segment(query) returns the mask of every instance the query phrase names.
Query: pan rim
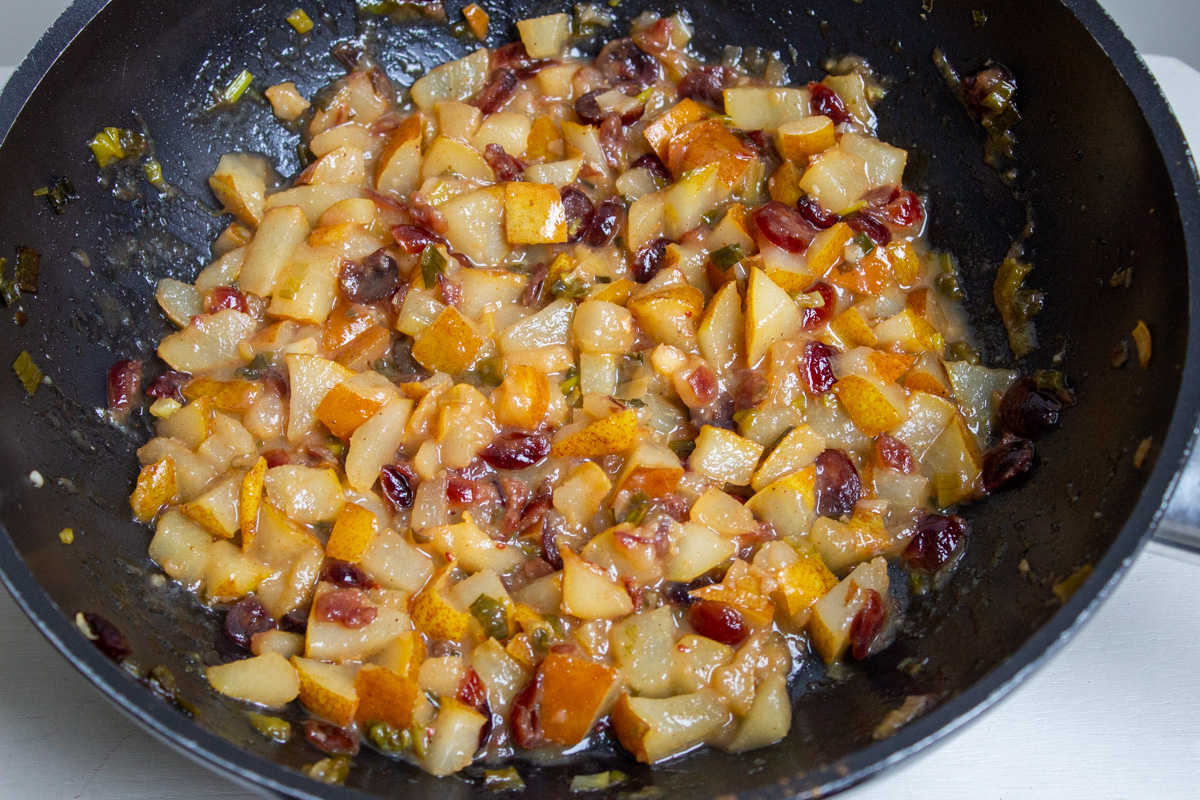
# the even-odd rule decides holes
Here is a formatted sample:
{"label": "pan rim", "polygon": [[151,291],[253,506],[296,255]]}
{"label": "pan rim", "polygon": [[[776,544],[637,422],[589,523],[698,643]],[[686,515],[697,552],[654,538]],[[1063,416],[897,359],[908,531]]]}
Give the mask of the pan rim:
{"label": "pan rim", "polygon": [[[1189,289],[1187,350],[1172,418],[1158,458],[1134,508],[1092,574],[1073,596],[998,667],[928,714],[910,723],[889,739],[865,747],[815,773],[805,773],[790,781],[746,793],[761,798],[786,798],[803,788],[820,797],[834,794],[862,782],[958,730],[987,711],[1053,656],[1111,593],[1161,521],[1195,442],[1197,410],[1200,406],[1200,186],[1192,154],[1175,117],[1144,61],[1097,0],[1058,0],[1072,13],[1106,54],[1130,90],[1153,135],[1173,187],[1187,256]],[[321,784],[295,771],[250,754],[158,702],[128,679],[128,675],[80,636],[71,619],[51,600],[22,560],[4,526],[0,524],[0,579],[35,626],[75,669],[130,718],[166,745],[245,787],[304,799],[365,797],[359,791]],[[112,0],[75,0],[36,44],[0,94],[0,147],[28,99],[63,51]]]}

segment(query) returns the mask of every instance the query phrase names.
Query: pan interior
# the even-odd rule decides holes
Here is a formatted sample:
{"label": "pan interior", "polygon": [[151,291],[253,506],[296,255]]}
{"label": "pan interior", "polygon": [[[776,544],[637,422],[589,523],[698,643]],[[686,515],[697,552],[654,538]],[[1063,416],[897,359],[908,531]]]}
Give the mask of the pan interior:
{"label": "pan interior", "polygon": [[[871,731],[908,694],[954,698],[997,667],[1061,608],[1051,586],[1104,555],[1137,502],[1176,405],[1189,328],[1187,261],[1180,220],[1166,165],[1131,92],[1097,43],[1058,0],[1006,4],[939,0],[927,14],[920,3],[783,2],[694,0],[683,5],[696,23],[696,45],[711,55],[728,43],[794,52],[793,81],[817,79],[827,58],[857,53],[892,84],[878,110],[881,138],[911,150],[907,182],[929,194],[934,241],[958,255],[988,365],[1012,363],[990,295],[995,269],[1032,214],[1032,286],[1046,293],[1046,309],[1037,320],[1043,346],[1023,368],[1064,368],[1080,397],[1062,429],[1039,445],[1042,463],[1033,481],[966,511],[973,530],[964,564],[945,592],[913,600],[900,641],[834,685],[814,669],[799,683],[793,729],[781,745],[741,755],[705,751],[652,772],[610,752],[588,755],[568,766],[525,771],[528,797],[566,797],[569,774],[617,767],[631,776],[628,791],[651,787],[682,796],[774,797],[829,786],[893,754],[906,738],[875,744]],[[153,345],[169,328],[152,300],[157,278],[194,279],[221,227],[205,182],[221,153],[238,150],[265,153],[285,175],[297,172],[296,135],[279,126],[262,100],[248,97],[231,110],[208,113],[209,91],[249,68],[258,88],[293,79],[307,96],[342,71],[328,53],[335,42],[363,38],[395,82],[405,85],[436,64],[470,50],[440,25],[364,22],[346,1],[322,14],[310,41],[300,43],[284,21],[295,0],[136,3],[115,0],[67,47],[19,115],[0,152],[10,190],[0,195],[0,242],[42,252],[40,293],[19,303],[29,320],[0,340],[0,358],[7,365],[26,349],[52,380],[29,399],[11,377],[0,382],[0,520],[34,577],[64,613],[95,611],[120,625],[140,666],[166,665],[198,712],[194,724],[269,762],[298,769],[319,756],[301,740],[275,746],[253,732],[240,705],[215,696],[202,680],[202,667],[228,658],[219,646],[220,617],[160,580],[145,554],[150,531],[131,523],[126,498],[136,472],[135,448],[149,435],[142,424],[123,430],[102,421],[106,370],[119,357],[153,358]],[[1020,86],[1016,193],[983,160],[983,137],[933,66],[936,47],[964,72],[996,59],[1013,69]],[[143,120],[177,198],[165,199],[142,183],[133,201],[115,200],[113,186],[100,183],[86,143],[103,126],[137,127]],[[436,780],[364,750],[347,784],[369,795],[457,798],[479,794],[479,767],[462,779]],[[1111,367],[1112,350],[1143,319],[1155,336],[1150,369]],[[514,19],[561,10],[561,4],[506,3],[492,11],[493,44],[512,33]],[[32,191],[65,174],[82,196],[57,216]],[[626,0],[617,8],[618,30],[643,9],[674,10],[674,4]],[[165,704],[153,712],[168,729],[189,731],[183,714]],[[1145,470],[1133,466],[1133,451],[1148,436],[1152,442]],[[1114,272],[1133,267],[1132,285],[1113,287]],[[66,525],[76,530],[75,544],[64,548],[56,535]],[[40,490],[27,478],[34,469],[46,478]],[[980,26],[973,12],[983,5],[988,21]]]}

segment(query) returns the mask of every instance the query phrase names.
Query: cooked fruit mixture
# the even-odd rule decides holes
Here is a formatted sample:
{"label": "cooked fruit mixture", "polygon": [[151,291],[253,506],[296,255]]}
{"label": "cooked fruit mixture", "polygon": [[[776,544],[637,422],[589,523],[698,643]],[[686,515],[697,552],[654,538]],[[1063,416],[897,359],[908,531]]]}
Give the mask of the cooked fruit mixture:
{"label": "cooked fruit mixture", "polygon": [[[581,21],[558,14],[519,22],[520,41],[436,67],[400,93],[365,53],[342,48],[349,72],[311,101],[286,82],[265,91],[278,118],[299,122],[311,163],[281,190],[264,158],[239,152],[221,157],[210,186],[234,219],[213,246],[218,258],[190,284],[161,280],[156,298],[178,328],[157,349],[170,369],[147,383],[158,435],[138,452],[143,468],[130,501],[137,520],[155,525],[150,558],[211,605],[227,609],[226,632],[248,656],[207,670],[214,690],[261,707],[304,706],[308,741],[332,756],[353,755],[362,738],[439,776],[529,750],[568,751],[609,730],[633,757],[652,764],[704,744],[738,752],[778,742],[792,723],[788,680],[804,658],[833,663],[870,657],[894,639],[904,587],[890,585],[889,562],[919,591],[936,586],[965,550],[964,522],[946,510],[1012,482],[1033,465],[1032,439],[1056,425],[1061,403],[1053,380],[982,367],[969,344],[952,258],[930,252],[923,238],[924,200],[902,186],[907,152],[875,139],[873,103],[884,94],[861,62],[845,61],[819,83],[790,87],[778,58],[703,64],[689,52],[687,19],[645,14],[590,61],[571,54]],[[128,414],[140,380],[137,362],[121,362],[109,377],[114,412]],[[267,736],[286,737],[286,723],[255,711],[252,723]],[[325,760],[313,774],[344,774],[344,762]]]}

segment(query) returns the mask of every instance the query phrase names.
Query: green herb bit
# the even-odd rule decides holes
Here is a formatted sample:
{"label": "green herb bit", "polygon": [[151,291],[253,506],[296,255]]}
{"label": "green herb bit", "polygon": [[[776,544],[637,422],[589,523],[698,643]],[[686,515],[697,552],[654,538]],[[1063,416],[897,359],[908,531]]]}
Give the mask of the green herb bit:
{"label": "green herb bit", "polygon": [[1052,587],[1053,592],[1058,598],[1060,602],[1065,604],[1070,598],[1083,584],[1092,573],[1093,569],[1091,565],[1085,564],[1079,568],[1067,578]]}
{"label": "green herb bit", "polygon": [[621,516],[618,522],[626,522],[635,525],[640,524],[644,519],[649,509],[650,497],[644,492],[640,490],[631,496],[624,508]]}
{"label": "green herb bit", "polygon": [[290,741],[292,731],[290,723],[278,717],[261,714],[250,711],[248,715],[249,722],[256,732],[268,739],[281,744]]}
{"label": "green herb bit", "polygon": [[565,633],[565,628],[560,617],[555,614],[545,614],[544,618],[556,635],[562,637]]}
{"label": "green herb bit", "polygon": [[487,595],[480,595],[469,607],[470,613],[480,625],[487,637],[502,641],[509,638],[510,632],[507,607],[499,601]]}
{"label": "green herb bit", "polygon": [[38,197],[45,197],[52,210],[57,214],[64,213],[69,202],[79,199],[79,196],[72,181],[66,177],[60,177],[50,186],[41,188],[34,191],[34,195]]}
{"label": "green herb bit", "polygon": [[712,229],[719,221],[721,217],[721,211],[715,209],[705,213],[701,217],[701,222]]}
{"label": "green herb bit", "polygon": [[710,259],[713,265],[724,271],[740,262],[745,256],[744,250],[740,244],[733,243],[724,246],[711,254]]}
{"label": "green herb bit", "polygon": [[236,375],[241,378],[248,380],[256,380],[262,377],[270,368],[270,364],[263,353],[258,353],[254,357],[248,364],[236,370]]}
{"label": "green herb bit", "polygon": [[646,403],[642,400],[638,398],[630,398],[624,401],[623,401],[626,407],[635,408],[642,408],[646,406]]}
{"label": "green herb bit", "polygon": [[734,413],[732,419],[742,431],[746,430],[753,422],[755,414],[755,409],[744,409]]}
{"label": "green herb bit", "polygon": [[403,376],[390,357],[383,357],[373,362],[372,369],[392,381],[397,380]]}
{"label": "green herb bit", "polygon": [[580,382],[580,377],[578,369],[573,366],[566,371],[566,376],[560,385],[560,389],[564,395],[568,395],[579,388]]}
{"label": "green herb bit", "polygon": [[375,747],[382,752],[389,755],[395,755],[412,749],[413,741],[411,731],[381,722],[377,722],[370,725],[367,730],[367,737]]}
{"label": "green herb bit", "polygon": [[295,8],[286,18],[286,20],[296,32],[302,35],[310,32],[315,24],[303,8]]}
{"label": "green herb bit", "polygon": [[450,31],[452,36],[461,39],[473,35],[472,31],[465,19],[460,20],[456,20],[450,24]]}
{"label": "green herb bit", "polygon": [[950,344],[947,349],[947,359],[951,361],[958,361],[967,362],[976,365],[980,365],[982,360],[979,351],[966,341],[957,341]]}
{"label": "green herb bit", "polygon": [[944,296],[950,299],[957,300],[962,300],[967,296],[962,286],[957,273],[948,271],[940,274],[934,279],[934,286],[937,291]]}
{"label": "green herb bit", "polygon": [[217,95],[217,105],[233,105],[239,100],[252,83],[254,75],[244,68],[227,86],[224,90]]}
{"label": "green herb bit", "polygon": [[570,786],[570,791],[578,793],[604,790],[624,782],[628,777],[620,771],[614,770],[590,775],[580,775],[573,777]]}
{"label": "green herb bit", "polygon": [[981,27],[985,25],[988,19],[986,13],[982,10],[973,10],[972,13],[973,22],[976,27]]}
{"label": "green herb bit", "polygon": [[503,359],[498,356],[482,359],[475,369],[475,373],[480,382],[487,385],[496,386],[500,385],[503,381],[504,376],[503,371]]}
{"label": "green herb bit", "polygon": [[539,627],[534,629],[530,635],[530,640],[536,651],[543,653],[548,651],[552,643],[552,635],[549,629]]}
{"label": "green herb bit", "polygon": [[304,772],[310,777],[330,785],[342,785],[348,777],[352,762],[349,756],[340,755],[322,759],[304,768]]}
{"label": "green herb bit", "polygon": [[862,251],[864,255],[869,255],[876,247],[874,242],[865,232],[860,232],[854,236],[853,241]]}
{"label": "green herb bit", "polygon": [[18,378],[28,395],[33,396],[43,381],[43,374],[40,368],[35,364],[31,355],[26,351],[21,351],[12,366]]}
{"label": "green herb bit", "polygon": [[123,159],[126,155],[125,151],[121,143],[121,129],[114,127],[106,127],[93,138],[88,144],[100,168],[107,166],[110,162]]}
{"label": "green herb bit", "polygon": [[437,276],[443,274],[447,265],[446,259],[435,245],[427,245],[422,252],[420,261],[422,276],[425,288],[433,288],[437,282]]}
{"label": "green herb bit", "polygon": [[503,769],[495,770],[484,770],[484,787],[493,791],[519,791],[525,788],[524,782],[514,767],[510,766]]}
{"label": "green herb bit", "polygon": [[681,459],[687,458],[695,449],[695,442],[691,440],[675,440],[668,443],[668,447]]}
{"label": "green herb bit", "polygon": [[22,246],[17,248],[17,254],[15,284],[21,292],[33,295],[38,294],[38,279],[40,268],[41,254],[30,248]]}

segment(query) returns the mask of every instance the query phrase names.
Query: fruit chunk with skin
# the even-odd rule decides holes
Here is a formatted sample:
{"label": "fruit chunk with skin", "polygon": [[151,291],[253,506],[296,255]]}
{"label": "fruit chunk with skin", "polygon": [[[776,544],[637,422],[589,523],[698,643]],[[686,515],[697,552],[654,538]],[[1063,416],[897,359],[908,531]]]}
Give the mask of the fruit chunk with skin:
{"label": "fruit chunk with skin", "polygon": [[782,569],[776,576],[776,589],[772,596],[776,603],[778,612],[784,616],[797,628],[802,628],[808,621],[812,607],[839,583],[836,577],[817,553],[806,552],[798,555],[797,560]]}
{"label": "fruit chunk with skin", "polygon": [[149,545],[149,556],[171,578],[189,586],[196,584],[203,578],[207,567],[209,548],[212,542],[212,536],[192,520],[176,509],[170,509],[159,519],[154,536]]}
{"label": "fruit chunk with skin", "polygon": [[241,478],[235,475],[225,480],[196,499],[180,506],[180,510],[205,528],[212,535],[224,538],[230,538],[239,531],[238,501]]}
{"label": "fruit chunk with skin", "polygon": [[835,124],[827,117],[818,115],[785,123],[776,130],[776,142],[780,155],[785,159],[801,165],[806,164],[809,158],[830,149],[836,142]]}
{"label": "fruit chunk with skin", "polygon": [[522,182],[505,183],[505,223],[507,240],[510,244],[521,245],[562,243],[567,241],[567,225],[566,214],[557,188],[552,185]]}
{"label": "fruit chunk with skin", "polygon": [[452,697],[442,697],[439,711],[433,725],[433,734],[427,745],[423,765],[430,774],[437,776],[450,775],[470,765],[479,746],[481,734],[488,720],[481,712]]}
{"label": "fruit chunk with skin", "polygon": [[291,255],[309,236],[310,230],[307,218],[300,207],[292,205],[272,208],[266,212],[256,234],[247,247],[245,260],[238,276],[238,285],[241,290],[265,297],[272,294]]}
{"label": "fruit chunk with skin", "polygon": [[815,604],[809,626],[810,637],[814,647],[827,664],[838,660],[850,646],[850,632],[854,618],[866,601],[866,589],[874,590],[883,598],[888,597],[888,584],[887,565],[883,558],[876,558],[869,562],[859,565],[844,579]]}
{"label": "fruit chunk with skin", "polygon": [[550,455],[556,457],[571,457],[594,458],[602,456],[623,453],[633,446],[637,438],[637,415],[631,408],[594,421],[584,428],[569,435],[554,444]]}
{"label": "fruit chunk with skin", "polygon": [[724,372],[733,367],[742,351],[745,340],[745,325],[742,312],[742,304],[737,282],[732,280],[720,288],[709,303],[697,331],[697,341],[701,355],[711,364]]}
{"label": "fruit chunk with skin", "polygon": [[826,448],[826,439],[806,424],[792,429],[772,450],[755,473],[751,485],[757,492],[777,480],[809,466]]}
{"label": "fruit chunk with skin", "polygon": [[563,564],[562,591],[562,612],[585,620],[602,619],[616,619],[629,615],[633,610],[633,602],[622,586],[617,583],[603,570],[586,561],[565,547],[561,553]]}
{"label": "fruit chunk with skin", "polygon": [[300,694],[300,681],[295,668],[282,656],[277,653],[270,652],[254,657],[206,668],[205,676],[216,691],[229,697],[272,708],[285,706]]}
{"label": "fruit chunk with skin", "polygon": [[703,601],[707,601],[728,606],[739,612],[745,622],[756,628],[770,626],[775,612],[773,603],[763,592],[761,581],[749,571],[748,565],[741,561],[735,561],[721,583],[708,585],[690,592],[691,597]]}
{"label": "fruit chunk with skin", "polygon": [[621,696],[612,712],[613,727],[622,746],[640,762],[650,764],[659,762],[703,742],[727,724],[731,716],[720,696],[713,689],[705,688],[697,692],[663,699],[634,697],[627,693]]}
{"label": "fruit chunk with skin", "polygon": [[668,447],[648,439],[639,442],[634,449],[627,457],[616,482],[616,491],[632,493],[640,491],[652,498],[667,494],[675,490],[684,474],[684,470],[677,455]]}
{"label": "fruit chunk with skin", "polygon": [[443,555],[452,556],[458,565],[470,572],[477,572],[488,568],[499,574],[506,573],[524,562],[527,558],[519,547],[494,540],[481,530],[469,513],[465,513],[462,522],[428,529],[424,534],[430,537],[436,550]]}
{"label": "fruit chunk with skin", "polygon": [[541,687],[541,711],[539,717],[541,732],[548,741],[564,746],[575,746],[585,738],[610,703],[618,686],[619,672],[611,667],[564,653],[550,652],[539,668]]}
{"label": "fruit chunk with skin", "polygon": [[598,511],[611,490],[612,485],[607,475],[599,465],[591,461],[587,461],[575,468],[553,492],[553,505],[564,517],[569,525],[576,526],[584,525]]}
{"label": "fruit chunk with skin", "polygon": [[340,727],[347,727],[354,719],[359,700],[355,688],[356,673],[360,667],[356,664],[337,665],[297,656],[292,658],[292,664],[299,679],[299,698],[302,705],[312,713]]}
{"label": "fruit chunk with skin", "polygon": [[689,460],[690,468],[714,480],[739,486],[749,485],[763,451],[762,446],[731,431],[706,425],[701,430],[696,440],[696,447]]}
{"label": "fruit chunk with skin", "polygon": [[748,500],[745,507],[762,520],[771,524],[785,540],[794,541],[805,535],[814,518],[816,470],[812,465],[767,485]]}
{"label": "fruit chunk with skin", "polygon": [[836,382],[833,389],[853,420],[868,437],[875,437],[903,423],[906,417],[907,409],[903,402],[893,402],[884,389],[866,378],[854,375],[850,375]]}
{"label": "fruit chunk with skin", "polygon": [[163,506],[173,501],[178,491],[177,486],[175,462],[170,458],[165,458],[141,469],[135,488],[130,497],[130,503],[135,519],[143,523],[152,522]]}
{"label": "fruit chunk with skin", "polygon": [[417,336],[412,348],[413,358],[424,367],[432,371],[456,375],[465,371],[473,365],[484,342],[483,338],[469,321],[454,307],[445,307],[431,326]]}
{"label": "fruit chunk with skin", "polygon": [[240,367],[243,361],[237,346],[253,332],[257,324],[253,317],[232,309],[224,309],[213,314],[196,317],[184,329],[163,338],[157,349],[158,355],[174,370],[182,372],[199,372],[228,367]]}
{"label": "fruit chunk with skin", "polygon": [[670,669],[677,628],[672,607],[668,604],[653,610],[634,614],[613,627],[610,637],[610,649],[627,681],[628,688],[640,696],[663,697],[671,694]]}
{"label": "fruit chunk with skin", "polygon": [[508,373],[499,387],[493,391],[489,399],[499,424],[529,431],[537,429],[545,417],[549,407],[550,395],[550,385],[544,374],[527,365],[515,365]]}
{"label": "fruit chunk with skin", "polygon": [[253,467],[244,475],[239,490],[239,519],[243,551],[249,551],[253,545],[258,525],[258,515],[264,490],[265,477],[268,467],[266,459],[261,456]]}
{"label": "fruit chunk with skin", "polygon": [[335,436],[347,442],[354,432],[392,398],[396,395],[395,386],[380,374],[371,371],[359,373],[349,380],[334,387],[323,398],[316,411],[317,419],[329,429]]}
{"label": "fruit chunk with skin", "polygon": [[776,342],[796,334],[801,329],[801,316],[799,310],[788,294],[761,270],[754,268],[751,273],[746,299],[745,336],[747,365],[756,366],[766,354],[769,347]]}
{"label": "fruit chunk with skin", "polygon": [[682,524],[682,529],[674,548],[667,570],[667,579],[671,581],[687,583],[715,568],[733,556],[737,550],[736,542],[719,534],[707,526],[690,521]]}
{"label": "fruit chunk with skin", "polygon": [[791,726],[791,701],[785,677],[775,674],[770,674],[763,678],[756,690],[751,708],[742,721],[740,727],[728,746],[729,752],[743,752],[772,744],[784,738]]}
{"label": "fruit chunk with skin", "polygon": [[407,117],[391,136],[375,162],[374,173],[376,189],[381,192],[390,192],[400,196],[408,195],[418,186],[420,175],[423,117],[419,112]]}
{"label": "fruit chunk with skin", "polygon": [[412,414],[413,402],[407,399],[392,398],[363,424],[356,429],[350,440],[345,462],[346,481],[358,491],[367,492],[372,488],[383,467],[392,461],[403,442],[407,426]]}
{"label": "fruit chunk with skin", "polygon": [[328,393],[336,386],[352,378],[355,373],[338,363],[315,355],[296,353],[289,353],[286,357],[291,393],[289,403],[287,437],[290,442],[297,442],[312,430],[317,420],[317,410]]}
{"label": "fruit chunk with skin", "polygon": [[263,218],[266,190],[266,183],[271,171],[269,164],[262,156],[240,153],[230,153],[221,156],[214,172],[209,179],[209,186],[226,211],[233,214],[242,222],[251,226],[258,226]]}
{"label": "fruit chunk with skin", "polygon": [[387,668],[366,663],[355,676],[354,688],[358,703],[354,716],[357,721],[365,725],[377,722],[385,723],[399,729],[407,728],[412,723],[419,687],[413,677],[403,676]]}
{"label": "fruit chunk with skin", "polygon": [[326,557],[353,563],[360,561],[375,534],[378,524],[375,514],[362,506],[350,502],[342,508],[336,519],[326,547]]}
{"label": "fruit chunk with skin", "polygon": [[690,512],[690,519],[715,530],[723,536],[732,538],[755,531],[759,524],[749,508],[730,495],[715,487],[707,490],[693,505]]}
{"label": "fruit chunk with skin", "polygon": [[470,622],[470,615],[456,607],[451,601],[448,594],[450,573],[455,566],[451,563],[441,569],[415,597],[412,608],[412,622],[417,629],[431,638],[444,639],[459,639],[465,634]]}

